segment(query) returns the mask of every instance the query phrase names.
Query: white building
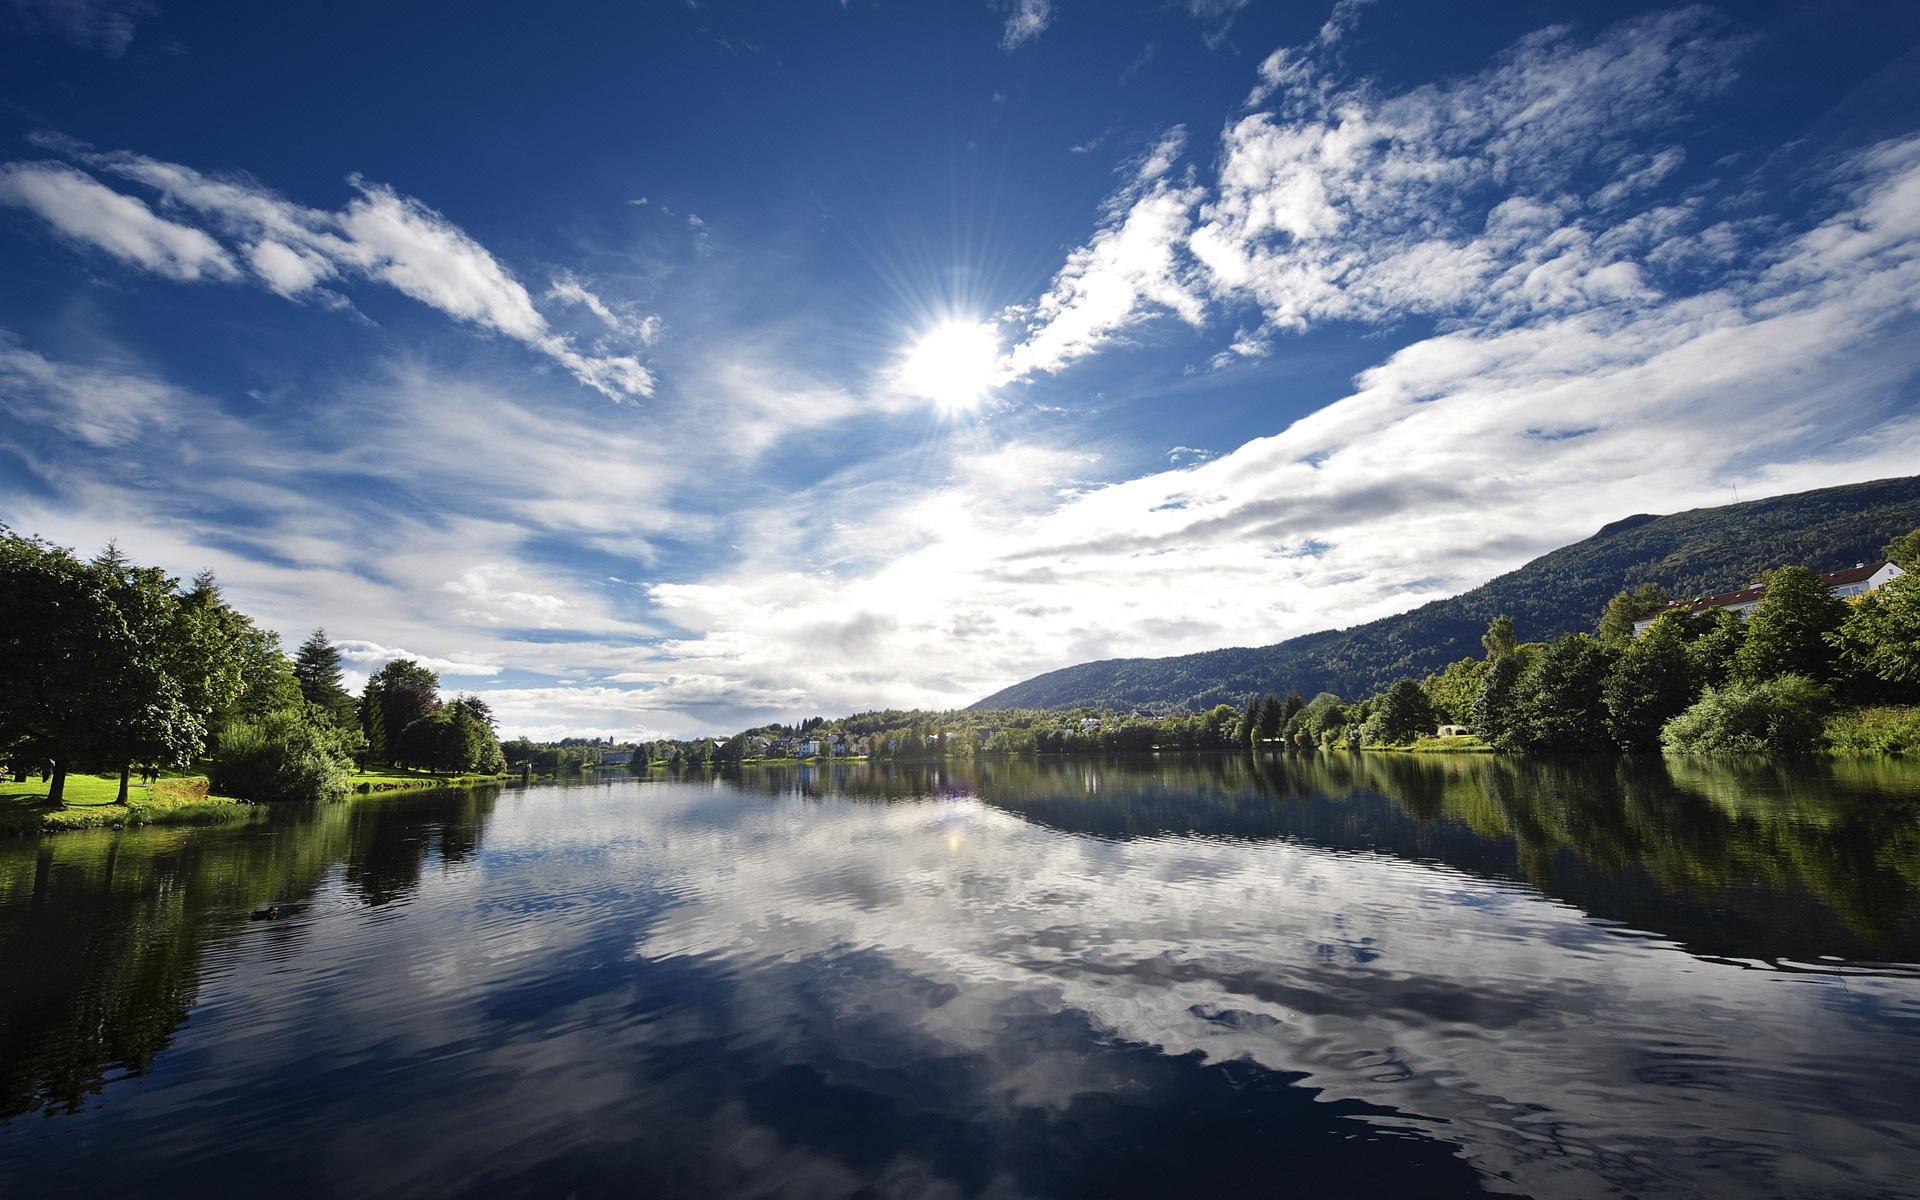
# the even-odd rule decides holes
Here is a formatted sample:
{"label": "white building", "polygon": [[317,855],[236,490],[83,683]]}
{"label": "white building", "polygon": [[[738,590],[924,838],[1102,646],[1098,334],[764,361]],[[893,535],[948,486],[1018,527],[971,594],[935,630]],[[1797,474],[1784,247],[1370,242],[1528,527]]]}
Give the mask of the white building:
{"label": "white building", "polygon": [[[1756,585],[1740,590],[1672,601],[1635,622],[1634,631],[1636,638],[1659,616],[1673,611],[1700,612],[1723,609],[1737,613],[1744,619],[1757,607],[1764,594],[1765,586]],[[1844,599],[1870,592],[1905,572],[1892,562],[1860,563],[1851,568],[1816,576],[1836,597]]]}

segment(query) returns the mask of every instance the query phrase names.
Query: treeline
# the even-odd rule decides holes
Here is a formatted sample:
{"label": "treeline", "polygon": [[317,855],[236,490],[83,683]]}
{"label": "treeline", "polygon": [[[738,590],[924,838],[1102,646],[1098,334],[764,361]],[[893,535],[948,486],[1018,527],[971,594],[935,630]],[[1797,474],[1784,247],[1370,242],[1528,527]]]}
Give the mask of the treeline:
{"label": "treeline", "polygon": [[1633,625],[1668,602],[1664,591],[1650,584],[1616,594],[1600,618],[1597,636],[1573,632],[1546,643],[1518,643],[1511,617],[1496,618],[1483,638],[1484,659],[1462,659],[1417,681],[1406,679],[1343,713],[1336,697],[1320,697],[1278,734],[1282,745],[1404,744],[1444,723],[1464,726],[1501,752],[1525,754],[1669,750],[1685,753],[1802,753],[1822,748],[1861,752],[1902,751],[1920,746],[1920,665],[1920,529],[1885,547],[1886,557],[1907,571],[1868,594],[1839,600],[1804,566],[1781,567],[1765,575],[1765,592],[1747,620],[1729,610],[1663,612],[1636,638]]}
{"label": "treeline", "polygon": [[320,799],[345,794],[354,767],[388,763],[454,771],[497,772],[502,766],[492,715],[477,696],[441,702],[436,674],[407,659],[387,663],[357,699],[344,688],[339,653],[319,628],[289,657],[277,637],[228,604],[209,572],[184,585],[158,568],[138,565],[111,543],[92,559],[0,525],[0,762],[17,781],[38,770],[49,780],[49,803],[62,804],[67,776],[74,771],[117,771],[123,804],[135,767],[147,774],[204,760],[212,791],[249,800]]}

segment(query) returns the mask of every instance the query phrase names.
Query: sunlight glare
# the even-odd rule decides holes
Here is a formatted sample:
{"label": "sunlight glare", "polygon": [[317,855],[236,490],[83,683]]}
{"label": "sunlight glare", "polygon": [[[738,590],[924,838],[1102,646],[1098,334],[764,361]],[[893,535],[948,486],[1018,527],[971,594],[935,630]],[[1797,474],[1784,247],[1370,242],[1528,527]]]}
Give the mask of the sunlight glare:
{"label": "sunlight glare", "polygon": [[932,401],[948,412],[977,411],[995,383],[1000,359],[1000,340],[990,325],[962,320],[948,320],[931,328],[914,343],[899,372],[899,383],[906,392]]}

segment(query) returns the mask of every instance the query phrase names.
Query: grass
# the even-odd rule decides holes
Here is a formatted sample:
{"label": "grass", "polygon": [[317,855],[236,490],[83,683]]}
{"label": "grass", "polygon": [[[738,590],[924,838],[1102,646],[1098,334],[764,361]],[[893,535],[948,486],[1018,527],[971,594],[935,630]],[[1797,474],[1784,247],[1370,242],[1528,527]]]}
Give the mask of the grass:
{"label": "grass", "polygon": [[423,788],[450,788],[469,787],[498,782],[503,776],[471,774],[436,774],[430,771],[406,768],[388,767],[354,773],[350,778],[350,786],[357,794]]}
{"label": "grass", "polygon": [[0,781],[0,834],[20,834],[141,824],[209,824],[245,818],[253,808],[230,797],[210,796],[205,776],[169,776],[152,785],[130,783],[127,805],[118,804],[119,776],[74,773],[66,778],[62,808],[48,807],[49,782],[33,778],[17,783],[8,778]]}
{"label": "grass", "polygon": [[1474,735],[1457,735],[1445,737],[1431,736],[1417,738],[1413,742],[1403,745],[1370,747],[1366,749],[1388,749],[1404,752],[1431,754],[1489,754],[1494,752],[1494,747]]}

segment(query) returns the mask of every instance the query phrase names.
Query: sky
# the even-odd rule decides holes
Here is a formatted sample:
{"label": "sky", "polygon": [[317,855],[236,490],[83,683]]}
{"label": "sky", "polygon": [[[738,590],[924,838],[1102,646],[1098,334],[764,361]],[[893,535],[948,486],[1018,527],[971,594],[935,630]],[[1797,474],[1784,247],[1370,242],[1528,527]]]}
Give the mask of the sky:
{"label": "sky", "polygon": [[490,700],[504,736],[661,738],[887,707],[956,708],[1037,673],[1090,660],[1260,644],[1376,618],[1464,590],[1612,521],[1920,470],[1920,6],[1881,0],[1681,6],[1593,2],[1441,7],[1412,0],[1106,2],[1033,0],[237,5],[135,0],[0,0],[0,523],[91,555],[108,542],[184,578],[211,569],[231,602],[294,646],[320,626],[343,652],[350,686],[401,655]]}

